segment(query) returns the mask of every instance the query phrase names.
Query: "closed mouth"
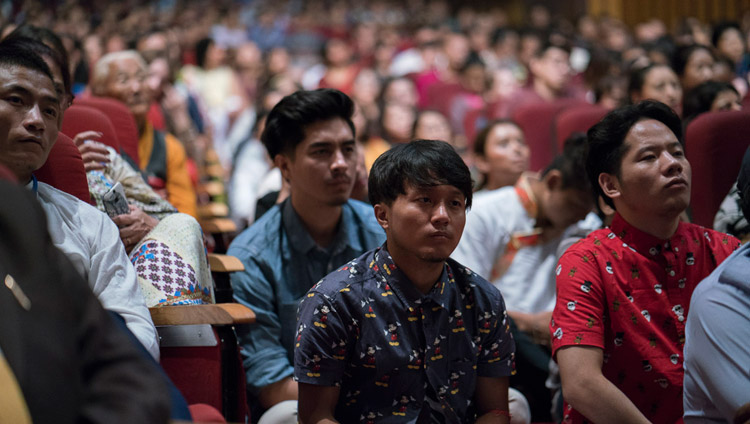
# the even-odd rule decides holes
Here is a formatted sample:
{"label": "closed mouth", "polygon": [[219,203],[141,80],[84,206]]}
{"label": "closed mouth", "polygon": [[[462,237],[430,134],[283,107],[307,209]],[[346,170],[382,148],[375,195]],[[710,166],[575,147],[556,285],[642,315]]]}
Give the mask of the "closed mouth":
{"label": "closed mouth", "polygon": [[677,178],[670,181],[666,186],[668,188],[683,186],[687,187],[687,182],[686,180],[681,178]]}

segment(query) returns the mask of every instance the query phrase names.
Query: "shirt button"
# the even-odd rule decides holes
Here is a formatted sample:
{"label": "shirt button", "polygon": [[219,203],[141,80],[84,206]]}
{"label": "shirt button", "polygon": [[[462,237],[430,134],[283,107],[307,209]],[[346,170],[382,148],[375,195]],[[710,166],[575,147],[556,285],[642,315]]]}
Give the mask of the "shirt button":
{"label": "shirt button", "polygon": [[679,248],[677,247],[674,248],[675,252],[679,252]]}
{"label": "shirt button", "polygon": [[670,276],[674,277],[676,274],[674,270],[671,270],[669,273]]}
{"label": "shirt button", "polygon": [[683,322],[685,319],[685,317],[681,315],[679,316],[678,317],[678,321]]}

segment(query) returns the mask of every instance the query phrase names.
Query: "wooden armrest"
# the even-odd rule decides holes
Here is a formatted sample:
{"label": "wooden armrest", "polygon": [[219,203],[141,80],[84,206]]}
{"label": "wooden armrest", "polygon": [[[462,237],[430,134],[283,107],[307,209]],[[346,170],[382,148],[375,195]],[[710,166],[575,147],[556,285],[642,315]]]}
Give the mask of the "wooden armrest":
{"label": "wooden armrest", "polygon": [[244,270],[244,266],[241,261],[237,258],[233,256],[223,254],[209,253],[208,256],[208,261],[212,272],[235,272]]}
{"label": "wooden armrest", "polygon": [[255,322],[255,313],[247,307],[243,305],[235,303],[224,303],[222,304],[188,305],[155,307],[149,308],[153,322],[156,326],[207,324],[212,325],[221,325],[246,324]]}
{"label": "wooden armrest", "polygon": [[209,218],[199,220],[199,223],[204,232],[211,234],[228,233],[232,233],[237,231],[237,227],[235,223],[231,219],[227,218]]}
{"label": "wooden armrest", "polygon": [[229,212],[228,206],[226,204],[216,203],[212,203],[205,205],[198,205],[198,213],[200,217],[224,217],[228,216]]}

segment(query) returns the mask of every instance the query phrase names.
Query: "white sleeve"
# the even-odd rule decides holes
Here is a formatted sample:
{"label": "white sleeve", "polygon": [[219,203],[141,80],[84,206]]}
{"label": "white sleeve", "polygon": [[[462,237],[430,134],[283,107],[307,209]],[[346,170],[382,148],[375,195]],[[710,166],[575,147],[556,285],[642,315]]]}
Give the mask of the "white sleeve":
{"label": "white sleeve", "polygon": [[502,222],[506,217],[501,216],[500,212],[490,202],[475,202],[474,209],[467,212],[466,222],[462,237],[456,249],[451,256],[454,260],[467,267],[485,279],[489,280],[491,271],[496,261],[504,252],[511,235],[505,227]]}
{"label": "white sleeve", "polygon": [[97,213],[98,224],[90,226],[87,230],[91,246],[90,267],[88,274],[89,284],[104,308],[117,313],[124,319],[128,328],[156,360],[159,358],[159,346],[157,333],[139,286],[134,268],[127,256],[124,247],[120,241],[118,229],[114,223],[103,213]]}

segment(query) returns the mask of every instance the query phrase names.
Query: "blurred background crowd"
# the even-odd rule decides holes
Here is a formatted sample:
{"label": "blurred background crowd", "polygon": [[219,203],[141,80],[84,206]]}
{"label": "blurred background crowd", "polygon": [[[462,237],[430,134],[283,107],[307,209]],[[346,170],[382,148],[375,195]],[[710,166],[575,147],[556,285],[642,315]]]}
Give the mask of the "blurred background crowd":
{"label": "blurred background crowd", "polygon": [[136,49],[149,65],[144,87],[152,102],[147,119],[156,128],[174,134],[186,148],[196,186],[208,178],[225,185],[223,192],[199,193],[198,204],[219,200],[227,202],[231,216],[241,228],[252,223],[258,214],[286,196],[284,187],[258,139],[265,115],[278,100],[300,88],[334,87],[350,95],[356,103],[357,139],[362,143],[361,180],[376,157],[392,145],[420,137],[451,141],[489,189],[508,184],[490,179],[493,153],[482,150],[491,144],[474,141],[488,121],[509,117],[523,103],[571,98],[610,108],[649,97],[670,105],[687,120],[710,109],[738,109],[748,92],[750,9],[745,1],[689,2],[607,2],[597,1],[543,2],[451,2],[443,0],[372,1],[228,0],[182,0],[99,2],[82,0],[60,1],[5,1],[1,3],[3,36],[23,22],[50,29],[61,36],[69,54],[74,95],[85,96],[98,59],[109,52]]}

